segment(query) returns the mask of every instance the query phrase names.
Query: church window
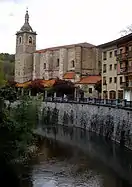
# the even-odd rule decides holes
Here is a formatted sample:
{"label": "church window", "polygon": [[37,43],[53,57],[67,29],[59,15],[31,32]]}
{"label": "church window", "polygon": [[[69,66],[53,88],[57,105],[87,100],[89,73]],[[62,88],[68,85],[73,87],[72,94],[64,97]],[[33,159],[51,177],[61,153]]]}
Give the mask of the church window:
{"label": "church window", "polygon": [[32,37],[30,35],[29,40],[29,44],[32,44]]}
{"label": "church window", "polygon": [[72,67],[75,67],[75,63],[73,59],[71,63]]}
{"label": "church window", "polygon": [[59,57],[57,60],[57,67],[59,67]]}
{"label": "church window", "polygon": [[22,42],[22,37],[20,35],[19,40],[19,44],[23,43]]}
{"label": "church window", "polygon": [[46,63],[44,63],[44,69],[46,69]]}

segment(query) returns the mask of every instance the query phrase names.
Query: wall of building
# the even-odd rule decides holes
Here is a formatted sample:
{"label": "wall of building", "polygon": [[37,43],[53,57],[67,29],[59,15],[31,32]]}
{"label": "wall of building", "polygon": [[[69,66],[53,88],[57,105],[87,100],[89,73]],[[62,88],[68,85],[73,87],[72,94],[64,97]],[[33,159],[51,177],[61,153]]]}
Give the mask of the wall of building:
{"label": "wall of building", "polygon": [[[35,53],[34,56],[34,69],[36,66],[36,70],[34,70],[36,73],[33,73],[35,77],[35,75],[40,78],[44,78],[47,79],[59,77],[59,78],[63,78],[63,75],[68,71],[74,71],[79,74],[79,77],[82,74],[91,73],[89,74],[99,73],[98,66],[98,52],[96,48],[87,48],[76,46],[74,47],[66,48],[62,48],[55,50],[48,50],[38,55],[36,55],[40,53]],[[58,65],[59,62],[59,67]],[[45,65],[45,69],[44,67]]]}
{"label": "wall of building", "polygon": [[75,84],[78,86],[84,91],[84,97],[98,98],[99,96],[98,92],[96,91],[94,87],[96,85],[92,84]]}
{"label": "wall of building", "polygon": [[[117,47],[115,46],[111,46],[113,47],[106,48],[102,50],[102,97],[103,99],[103,92],[106,91],[107,91],[108,100],[110,97],[110,93],[111,91],[115,91],[116,93],[116,98],[118,98],[118,92],[122,90],[120,82],[120,77],[122,77],[122,81],[124,81],[124,77],[123,75],[119,75],[117,71],[117,62],[115,52],[117,49]],[[105,51],[107,55],[106,54],[106,58],[104,61],[104,53]],[[106,84],[107,85],[103,84],[104,80],[103,79],[106,79]],[[106,73],[104,70],[104,65],[106,65]],[[112,80],[112,82],[110,82],[110,77]],[[110,66],[112,66],[112,69],[110,69]],[[110,53],[112,53],[112,54],[110,57]],[[116,78],[116,83],[115,81]],[[118,54],[118,51],[117,52]]]}
{"label": "wall of building", "polygon": [[[99,106],[91,104],[85,104],[67,103],[63,103],[43,102],[42,105],[43,115],[47,116],[47,114],[49,118],[48,120],[48,124],[52,123],[49,121],[52,120],[52,115],[53,117],[53,121],[60,124],[75,127],[73,126],[77,127],[89,130],[89,131],[93,131],[109,139],[114,140],[118,142],[124,143],[126,146],[132,149],[132,111],[130,110],[121,109],[114,107],[113,108],[106,106]],[[57,116],[57,119],[54,117]]]}

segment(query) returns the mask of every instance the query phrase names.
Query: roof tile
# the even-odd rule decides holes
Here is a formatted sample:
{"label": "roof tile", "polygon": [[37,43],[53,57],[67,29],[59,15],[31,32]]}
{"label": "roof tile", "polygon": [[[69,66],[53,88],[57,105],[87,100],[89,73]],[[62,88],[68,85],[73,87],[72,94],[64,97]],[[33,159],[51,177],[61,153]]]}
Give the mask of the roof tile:
{"label": "roof tile", "polygon": [[78,82],[75,83],[77,84],[95,84],[99,81],[101,80],[101,76],[97,75],[93,75],[89,76],[81,78],[82,79]]}

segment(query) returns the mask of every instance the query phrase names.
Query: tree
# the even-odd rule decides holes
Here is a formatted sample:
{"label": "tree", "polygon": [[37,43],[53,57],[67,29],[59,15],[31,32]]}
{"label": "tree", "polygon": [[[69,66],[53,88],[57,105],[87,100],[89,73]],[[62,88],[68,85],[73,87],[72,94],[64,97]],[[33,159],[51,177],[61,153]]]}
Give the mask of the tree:
{"label": "tree", "polygon": [[98,97],[99,95],[102,91],[102,84],[101,80],[97,82],[94,87],[97,92],[98,92]]}
{"label": "tree", "polygon": [[0,62],[0,87],[4,86],[6,82],[4,79],[3,67],[1,61]]}
{"label": "tree", "polygon": [[35,95],[37,94],[35,93],[44,92],[44,85],[42,84],[42,80],[41,79],[38,79],[31,81],[31,85],[30,83],[27,88],[31,90],[34,96]]}
{"label": "tree", "polygon": [[75,91],[74,83],[73,83],[70,81],[68,81],[57,79],[53,86],[53,89],[55,93],[56,91],[57,95],[62,96],[65,94],[66,95],[74,95],[74,89]]}
{"label": "tree", "polygon": [[124,29],[120,31],[121,36],[124,36],[128,34],[132,33],[132,24],[128,26]]}

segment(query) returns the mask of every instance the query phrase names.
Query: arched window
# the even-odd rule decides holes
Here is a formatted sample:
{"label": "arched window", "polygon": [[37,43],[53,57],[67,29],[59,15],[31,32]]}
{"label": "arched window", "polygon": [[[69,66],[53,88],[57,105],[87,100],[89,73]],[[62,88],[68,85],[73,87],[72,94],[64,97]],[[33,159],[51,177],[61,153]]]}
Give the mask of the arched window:
{"label": "arched window", "polygon": [[112,90],[110,91],[109,92],[109,99],[116,99],[116,91]]}
{"label": "arched window", "polygon": [[30,35],[29,40],[29,44],[32,44],[32,37]]}
{"label": "arched window", "polygon": [[20,35],[19,40],[19,44],[23,43],[22,42],[22,37]]}

